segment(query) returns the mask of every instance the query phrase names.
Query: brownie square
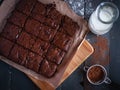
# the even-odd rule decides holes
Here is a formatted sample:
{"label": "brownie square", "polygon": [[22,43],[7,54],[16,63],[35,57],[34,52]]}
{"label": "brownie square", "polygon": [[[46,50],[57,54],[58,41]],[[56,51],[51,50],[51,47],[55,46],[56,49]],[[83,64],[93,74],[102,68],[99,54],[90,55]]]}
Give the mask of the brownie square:
{"label": "brownie square", "polygon": [[47,21],[45,23],[49,26],[55,29],[58,29],[60,24],[61,24],[61,20],[63,15],[59,13],[56,9],[56,8],[55,4],[48,4],[46,7],[47,10],[46,11],[47,15],[45,16],[47,17],[45,21]]}
{"label": "brownie square", "polygon": [[65,16],[63,21],[63,25],[61,29],[60,30],[60,31],[69,35],[72,37],[76,35],[76,34],[81,32],[80,27],[79,25],[70,18],[67,16]]}
{"label": "brownie square", "polygon": [[37,2],[34,9],[33,9],[32,13],[40,15],[43,15],[43,17],[46,13],[46,5],[41,3],[42,2],[37,1]]}
{"label": "brownie square", "polygon": [[18,27],[23,27],[27,18],[27,16],[17,11],[14,11],[8,20],[10,22],[14,24],[20,26]]}
{"label": "brownie square", "polygon": [[44,60],[41,64],[40,71],[38,72],[47,77],[52,77],[54,75],[57,68],[57,64],[56,66],[55,64],[50,62],[46,60]]}
{"label": "brownie square", "polygon": [[26,23],[25,26],[25,30],[29,33],[34,34],[32,35],[38,36],[40,29],[42,28],[40,23],[37,21],[31,18],[29,18]]}
{"label": "brownie square", "polygon": [[26,65],[25,66],[30,69],[36,72],[40,71],[39,70],[39,69],[41,62],[43,59],[42,57],[32,52],[29,52],[27,58]]}
{"label": "brownie square", "polygon": [[60,64],[63,59],[65,55],[65,52],[55,46],[51,45],[51,46],[48,50],[48,51],[46,55],[47,59],[54,63],[59,64]]}
{"label": "brownie square", "polygon": [[31,49],[31,48],[35,41],[35,37],[33,37],[33,36],[26,33],[27,32],[22,32],[19,37],[17,41],[17,43],[25,47],[26,48]]}
{"label": "brownie square", "polygon": [[56,20],[60,22],[62,18],[63,15],[60,13],[59,14],[59,10],[58,12],[55,8],[51,8],[53,9],[49,10],[48,14],[47,12],[47,17],[52,18],[50,19]]}
{"label": "brownie square", "polygon": [[47,41],[51,41],[52,40],[54,36],[57,31],[58,30],[55,30],[47,26],[42,24],[42,27],[38,36],[39,37],[44,40]]}
{"label": "brownie square", "polygon": [[50,44],[39,39],[37,39],[32,48],[32,52],[33,51],[39,54],[39,55],[43,55],[47,52],[49,45]]}
{"label": "brownie square", "polygon": [[18,38],[19,34],[22,29],[13,24],[9,23],[7,23],[1,35],[6,38],[10,40],[14,41]]}
{"label": "brownie square", "polygon": [[57,20],[59,19],[53,19],[46,17],[44,21],[44,25],[45,24],[54,29],[58,29],[60,25],[61,22]]}
{"label": "brownie square", "polygon": [[53,43],[61,49],[67,51],[72,44],[72,38],[69,36],[63,33],[59,32],[55,35],[55,37]]}
{"label": "brownie square", "polygon": [[0,54],[1,54],[6,57],[8,56],[13,45],[14,44],[10,41],[1,37],[0,38]]}
{"label": "brownie square", "polygon": [[37,2],[34,9],[33,10],[30,16],[31,16],[35,19],[43,23],[45,21],[46,7],[45,5],[39,2]]}
{"label": "brownie square", "polygon": [[9,57],[12,61],[21,65],[25,65],[26,63],[26,62],[28,51],[24,48],[16,44],[15,45],[12,50],[9,56]]}
{"label": "brownie square", "polygon": [[32,10],[34,5],[35,5],[36,1],[37,0],[20,0],[20,1],[17,5],[16,9],[27,15],[29,15],[30,14]]}

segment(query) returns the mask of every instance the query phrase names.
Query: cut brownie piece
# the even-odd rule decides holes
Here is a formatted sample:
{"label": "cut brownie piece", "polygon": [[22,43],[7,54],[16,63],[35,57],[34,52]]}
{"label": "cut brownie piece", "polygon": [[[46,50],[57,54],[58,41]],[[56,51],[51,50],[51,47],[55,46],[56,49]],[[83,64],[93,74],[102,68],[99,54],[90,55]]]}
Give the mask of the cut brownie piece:
{"label": "cut brownie piece", "polygon": [[57,34],[55,36],[53,43],[61,49],[67,51],[72,44],[72,38],[66,34],[59,32],[57,32]]}
{"label": "cut brownie piece", "polygon": [[46,24],[53,28],[58,29],[61,23],[61,22],[63,15],[56,10],[56,8],[55,4],[49,4],[46,6],[47,10],[47,14],[46,18],[47,16],[46,20]]}
{"label": "cut brownie piece", "polygon": [[26,48],[31,49],[31,48],[35,41],[35,37],[34,37],[30,35],[25,32],[22,32],[19,37],[17,41],[17,43],[25,47]]}
{"label": "cut brownie piece", "polygon": [[0,38],[0,54],[1,54],[6,57],[8,56],[13,45],[14,44],[10,41],[1,37]]}
{"label": "cut brownie piece", "polygon": [[61,21],[56,20],[58,19],[54,19],[48,18],[46,17],[44,21],[44,25],[45,24],[54,29],[58,29],[60,25]]}
{"label": "cut brownie piece", "polygon": [[14,41],[18,38],[19,34],[22,29],[13,24],[7,23],[1,35],[6,38],[10,40]]}
{"label": "cut brownie piece", "polygon": [[43,55],[47,52],[49,45],[50,44],[39,39],[37,39],[32,48],[32,52],[33,51],[39,54],[39,55]]}
{"label": "cut brownie piece", "polygon": [[48,49],[48,51],[46,55],[47,59],[51,61],[52,62],[57,63],[55,64],[60,64],[63,59],[65,55],[65,52],[55,46],[50,45],[52,46]]}
{"label": "cut brownie piece", "polygon": [[31,18],[29,18],[26,23],[25,26],[25,30],[29,33],[34,34],[32,35],[38,36],[40,29],[42,28],[40,22],[37,21]]}
{"label": "cut brownie piece", "polygon": [[27,64],[26,63],[26,62],[28,51],[24,48],[16,44],[15,45],[12,50],[9,56],[9,57],[13,62],[23,65]]}
{"label": "cut brownie piece", "polygon": [[43,23],[45,20],[46,6],[43,4],[39,2],[37,2],[34,9],[33,10],[30,16],[31,16],[35,19]]}
{"label": "cut brownie piece", "polygon": [[37,0],[20,0],[20,1],[17,5],[16,9],[22,12],[27,15],[29,15],[30,14],[32,10],[34,5],[35,5],[36,1]]}
{"label": "cut brownie piece", "polygon": [[55,64],[50,62],[46,60],[44,60],[41,64],[40,71],[38,72],[47,77],[52,77],[54,74],[57,68],[57,64],[56,66]]}
{"label": "cut brownie piece", "polygon": [[[55,7],[51,8],[47,13],[47,17],[51,18],[53,20],[57,20],[58,23],[60,23],[63,15],[60,13],[59,14],[59,10],[58,12]],[[48,7],[48,9],[49,9],[49,8]]]}
{"label": "cut brownie piece", "polygon": [[42,2],[37,1],[36,5],[35,6],[35,7],[32,12],[33,14],[42,15],[44,16],[46,13],[46,5],[41,3]]}
{"label": "cut brownie piece", "polygon": [[58,30],[55,30],[47,26],[42,24],[42,27],[38,36],[39,37],[44,40],[47,41],[51,41],[52,40],[54,36],[57,31]]}
{"label": "cut brownie piece", "polygon": [[42,57],[32,52],[29,52],[27,57],[27,61],[25,66],[30,69],[36,72],[40,71],[39,70],[40,64],[43,59]]}
{"label": "cut brownie piece", "polygon": [[15,23],[13,24],[20,26],[18,27],[23,27],[27,18],[27,16],[17,11],[14,11],[8,20],[10,22]]}
{"label": "cut brownie piece", "polygon": [[65,16],[63,21],[63,25],[61,29],[59,30],[62,32],[66,33],[71,36],[72,36],[72,37],[81,32],[80,26],[70,18],[67,16]]}

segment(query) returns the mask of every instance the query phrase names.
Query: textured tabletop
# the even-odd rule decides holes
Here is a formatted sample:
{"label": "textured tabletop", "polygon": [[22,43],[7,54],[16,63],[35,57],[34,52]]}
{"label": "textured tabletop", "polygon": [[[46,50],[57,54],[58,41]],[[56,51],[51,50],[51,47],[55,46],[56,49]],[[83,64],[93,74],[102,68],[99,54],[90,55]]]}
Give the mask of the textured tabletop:
{"label": "textured tabletop", "polygon": [[[106,34],[101,36],[97,36],[91,33],[88,34],[86,38],[92,45],[94,47],[95,51],[81,66],[80,65],[74,73],[67,79],[56,89],[59,90],[120,90],[120,79],[119,75],[120,71],[120,39],[119,41],[120,35],[120,16],[116,22],[115,22],[111,31]],[[23,73],[6,64],[1,61],[0,62],[0,90],[39,90],[39,88]],[[83,66],[86,65],[91,66],[89,65],[97,64],[95,63],[103,65],[107,70],[109,76],[113,83],[110,85],[103,84],[99,86],[94,86],[90,84],[89,83],[86,78],[85,73],[83,70]],[[82,9],[83,11],[81,15],[87,20],[89,19],[89,17],[91,14],[95,9],[100,2],[105,1],[111,1],[117,5],[120,11],[120,0],[81,0],[83,4]],[[75,0],[75,1],[79,1],[80,0]],[[67,1],[69,0],[65,0]]]}

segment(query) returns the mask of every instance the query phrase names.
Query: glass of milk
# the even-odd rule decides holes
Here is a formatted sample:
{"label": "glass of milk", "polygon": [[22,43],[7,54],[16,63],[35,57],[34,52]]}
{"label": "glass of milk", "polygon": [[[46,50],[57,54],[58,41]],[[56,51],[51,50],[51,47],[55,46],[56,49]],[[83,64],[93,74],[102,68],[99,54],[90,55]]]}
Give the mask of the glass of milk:
{"label": "glass of milk", "polygon": [[91,31],[92,32],[95,34],[100,35],[107,33],[112,27],[114,22],[116,21],[119,16],[119,11],[116,5],[110,2],[104,2],[99,5],[98,6],[95,11],[94,11],[90,17],[89,22],[88,24]]}

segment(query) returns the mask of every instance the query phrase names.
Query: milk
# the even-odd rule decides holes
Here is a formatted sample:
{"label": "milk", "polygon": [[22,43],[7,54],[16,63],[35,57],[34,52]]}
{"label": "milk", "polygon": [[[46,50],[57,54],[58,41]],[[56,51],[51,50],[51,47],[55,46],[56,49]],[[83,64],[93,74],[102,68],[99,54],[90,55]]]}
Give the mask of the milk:
{"label": "milk", "polygon": [[92,32],[98,35],[101,35],[106,33],[112,28],[113,24],[114,23],[107,23],[111,21],[112,21],[113,17],[114,16],[113,11],[111,7],[106,7],[102,8],[98,13],[98,10],[94,11],[90,17],[89,22],[89,27]]}
{"label": "milk", "polygon": [[[113,24],[114,23],[109,24],[105,24],[99,20],[97,16],[95,15],[95,11],[91,16],[89,20],[89,27],[92,32],[96,34],[101,35],[107,33],[111,28]],[[104,18],[105,18],[105,17],[104,16]],[[107,20],[107,19],[106,18],[106,20]]]}

